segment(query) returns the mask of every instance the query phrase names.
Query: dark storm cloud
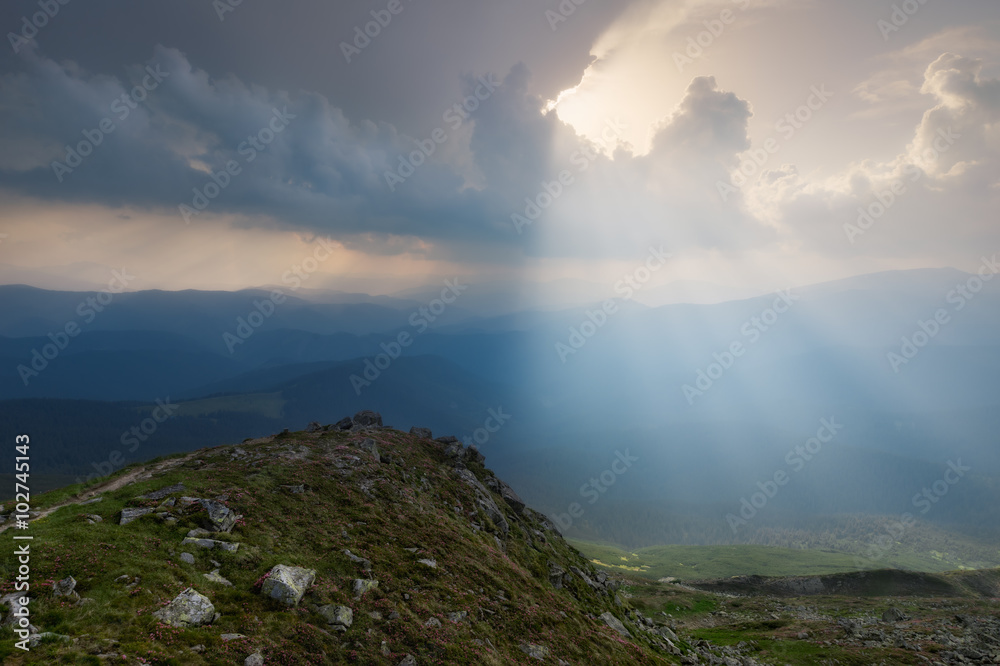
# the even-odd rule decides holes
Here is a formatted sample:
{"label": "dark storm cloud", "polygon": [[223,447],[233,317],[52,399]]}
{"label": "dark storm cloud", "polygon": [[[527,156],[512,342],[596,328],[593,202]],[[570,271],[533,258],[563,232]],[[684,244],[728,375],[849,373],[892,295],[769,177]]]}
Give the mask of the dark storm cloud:
{"label": "dark storm cloud", "polygon": [[[288,93],[245,84],[234,76],[217,80],[195,67],[177,50],[158,47],[148,65],[133,67],[127,82],[57,64],[30,50],[24,55],[25,71],[5,76],[0,83],[7,104],[0,112],[0,138],[6,145],[18,141],[24,149],[21,164],[7,163],[0,173],[0,184],[43,199],[178,209],[178,221],[193,221],[205,213],[239,213],[273,218],[276,224],[319,231],[340,237],[355,234],[396,234],[435,238],[500,240],[510,234],[495,227],[507,174],[530,174],[538,160],[543,160],[549,134],[562,124],[539,115],[537,97],[525,104],[527,72],[520,68],[492,95],[501,112],[477,118],[473,144],[476,160],[500,185],[486,192],[463,188],[463,179],[441,164],[422,164],[406,185],[391,192],[385,174],[397,171],[400,156],[411,156],[420,146],[388,124],[369,121],[352,123],[322,95],[308,92]],[[214,194],[212,182],[223,185],[222,193]],[[188,207],[187,220],[182,220],[182,204]]]}
{"label": "dark storm cloud", "polygon": [[[373,247],[381,234],[397,234],[455,241],[510,241],[504,222],[512,197],[543,172],[552,132],[573,136],[553,117],[542,117],[537,89],[551,95],[577,82],[593,39],[626,5],[581,7],[554,32],[541,5],[526,0],[508,3],[403,2],[375,38],[356,40],[357,27],[387,15],[379,2],[345,7],[306,2],[244,3],[219,15],[211,2],[129,3],[95,0],[86,4],[69,1],[25,42],[14,36],[0,57],[2,96],[0,139],[8,154],[0,159],[0,186],[46,200],[146,207],[153,210],[192,206],[209,181],[205,168],[219,174],[235,162],[240,168],[205,213],[232,213],[272,218],[272,225],[317,230]],[[491,181],[484,190],[466,188],[466,179],[438,160],[430,160],[402,187],[389,191],[385,176],[442,122],[441,111],[472,92],[480,75],[513,73],[465,131],[472,127],[472,159]],[[240,149],[286,107],[294,119],[265,150],[256,150],[252,164]],[[15,2],[0,8],[0,25],[16,36],[38,8],[34,2]],[[86,139],[84,131],[102,142],[77,165],[65,148]],[[165,72],[135,103],[148,64]],[[97,133],[103,122],[114,131]],[[533,63],[533,76],[522,62]]]}
{"label": "dark storm cloud", "polygon": [[[430,240],[469,252],[470,243],[494,248],[526,245],[510,225],[509,218],[589,144],[553,114],[543,113],[544,99],[531,92],[529,68],[519,63],[502,80],[492,74],[462,77],[458,99],[477,110],[460,123],[450,111],[437,119],[438,126],[414,139],[387,122],[351,119],[319,92],[273,90],[230,76],[213,77],[175,49],[156,46],[149,61],[128,68],[124,79],[89,72],[71,63],[56,63],[29,47],[22,54],[23,70],[0,77],[0,91],[9,102],[0,110],[0,145],[19,147],[0,163],[0,186],[46,200],[145,207],[153,211],[174,210],[178,226],[198,222],[211,214],[233,214],[267,227],[323,233],[370,252],[398,252],[408,249],[407,243],[385,242],[388,236]],[[591,199],[590,209],[612,206],[607,215],[621,217],[627,206],[646,203],[646,209],[666,210],[645,195],[647,186],[678,196],[691,191],[689,172],[716,169],[745,147],[748,105],[731,93],[719,91],[712,79],[695,79],[678,109],[661,125],[654,152],[643,158],[598,159],[570,198]],[[443,151],[448,141],[461,141],[459,127],[468,131],[468,149],[485,185],[472,188],[454,164],[422,154]],[[677,239],[685,241],[725,237],[723,232],[685,231],[685,225],[704,226],[703,217],[672,204],[680,219],[671,221]],[[577,244],[569,242],[543,252],[565,252]],[[680,173],[671,163],[683,157]]]}
{"label": "dark storm cloud", "polygon": [[[558,7],[558,0],[508,0],[503,3],[461,0],[401,0],[402,9],[362,53],[347,63],[340,44],[354,41],[355,28],[373,20],[369,12],[385,10],[389,0],[349,3],[308,0],[245,0],[220,20],[211,0],[179,0],[135,3],[123,0],[69,0],[35,37],[42,53],[58,62],[71,60],[87,70],[121,77],[129,64],[146,61],[156,43],[176,48],[201,68],[219,77],[229,74],[271,89],[310,90],[325,96],[353,120],[375,119],[388,122],[414,137],[435,126],[441,109],[459,93],[463,73],[506,72],[520,61],[530,66],[536,87],[548,96],[576,84],[589,59],[593,41],[631,2],[586,2],[553,32],[544,11]],[[0,5],[0,33],[19,32],[22,17],[38,11],[37,0],[9,0]],[[19,71],[21,66],[6,39],[0,50],[0,73]]]}

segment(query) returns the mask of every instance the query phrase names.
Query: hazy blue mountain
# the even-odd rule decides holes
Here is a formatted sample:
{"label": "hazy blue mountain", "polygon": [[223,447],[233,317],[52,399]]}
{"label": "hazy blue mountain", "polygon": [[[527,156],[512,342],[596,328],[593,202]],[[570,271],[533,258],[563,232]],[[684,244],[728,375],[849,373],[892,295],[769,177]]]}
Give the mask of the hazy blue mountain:
{"label": "hazy blue mountain", "polygon": [[[478,308],[448,309],[445,316],[415,325],[411,318],[435,292],[419,287],[399,298],[312,291],[290,299],[244,341],[227,346],[222,338],[265,292],[141,292],[120,295],[25,386],[17,370],[72,317],[84,294],[0,287],[0,300],[12,314],[0,326],[0,396],[11,427],[36,428],[62,442],[60,451],[91,451],[117,439],[142,407],[119,403],[109,412],[67,399],[149,402],[166,396],[197,405],[156,434],[164,439],[145,454],[339,419],[362,408],[378,409],[395,426],[424,425],[471,440],[477,432],[490,463],[536,504],[555,512],[580,499],[580,488],[606,470],[626,448],[643,459],[627,481],[601,494],[588,518],[587,535],[610,534],[615,506],[642,507],[630,541],[644,529],[654,535],[664,510],[701,516],[688,531],[693,539],[716,539],[727,530],[718,507],[735,506],[784,467],[789,452],[815,435],[821,419],[834,419],[844,430],[769,504],[769,520],[795,521],[802,515],[899,513],[954,460],[974,470],[927,519],[957,524],[993,519],[1000,460],[995,434],[1000,426],[1000,282],[973,293],[956,289],[971,276],[952,269],[884,272],[805,287],[789,292],[715,304],[675,304],[652,308],[624,299],[562,309],[502,312],[502,288]],[[84,414],[77,435],[60,420],[61,436],[45,418],[46,410]],[[495,433],[482,429],[491,409],[510,415]],[[69,454],[59,458],[71,466],[85,463]],[[61,398],[50,403],[13,398]],[[205,437],[190,439],[208,421]]]}

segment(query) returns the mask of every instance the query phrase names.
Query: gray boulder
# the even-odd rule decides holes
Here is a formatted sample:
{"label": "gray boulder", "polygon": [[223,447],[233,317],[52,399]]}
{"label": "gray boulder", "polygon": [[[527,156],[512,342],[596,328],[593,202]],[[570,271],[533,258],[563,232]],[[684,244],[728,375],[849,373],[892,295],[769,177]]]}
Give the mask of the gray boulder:
{"label": "gray boulder", "polygon": [[159,500],[163,499],[169,496],[169,495],[183,491],[185,487],[183,483],[179,483],[174,485],[166,487],[156,491],[151,492],[141,496],[142,499]]}
{"label": "gray boulder", "polygon": [[662,637],[667,639],[672,642],[677,642],[678,638],[674,632],[670,628],[666,626],[660,626],[657,631]]}
{"label": "gray boulder", "polygon": [[349,549],[345,549],[344,553],[353,563],[360,565],[361,570],[365,572],[370,572],[372,569],[372,564],[368,559],[354,555]]}
{"label": "gray boulder", "polygon": [[417,427],[411,427],[409,434],[413,435],[422,439],[433,439],[431,430],[427,428]]}
{"label": "gray boulder", "polygon": [[356,413],[352,419],[354,424],[365,427],[382,426],[383,424],[381,413],[369,410],[363,410]]}
{"label": "gray boulder", "polygon": [[360,449],[369,453],[373,456],[376,462],[381,462],[381,458],[377,444],[374,439],[364,439],[359,446]]}
{"label": "gray boulder", "polygon": [[908,618],[901,610],[895,607],[889,607],[882,615],[883,622],[892,623],[904,621]]}
{"label": "gray boulder", "polygon": [[16,592],[5,595],[0,599],[0,606],[7,605],[9,610],[4,616],[3,626],[14,624],[19,616],[22,606],[20,599],[24,596],[24,592]]}
{"label": "gray boulder", "polygon": [[232,588],[233,584],[230,581],[223,577],[219,573],[220,569],[217,568],[209,573],[202,575],[209,581],[227,586]]}
{"label": "gray boulder", "polygon": [[265,662],[264,661],[263,657],[259,652],[255,652],[247,657],[244,662],[244,666],[263,666]]}
{"label": "gray boulder", "polygon": [[121,513],[120,525],[126,525],[143,516],[151,513],[155,510],[152,508],[124,508]]}
{"label": "gray boulder", "polygon": [[59,640],[65,642],[69,642],[72,640],[70,636],[58,634],[53,632],[43,632],[29,635],[29,647],[35,647],[44,640],[51,639]]}
{"label": "gray boulder", "polygon": [[511,487],[502,481],[499,481],[500,489],[500,495],[505,501],[518,515],[522,514],[526,506],[525,502],[523,501]]}
{"label": "gray boulder", "polygon": [[355,598],[359,599],[366,593],[379,587],[379,580],[355,579],[353,583],[353,590],[355,594]]}
{"label": "gray boulder", "polygon": [[182,545],[194,545],[206,549],[218,549],[230,552],[236,552],[241,544],[233,543],[210,539],[185,537],[182,541]]}
{"label": "gray boulder", "polygon": [[588,575],[578,568],[570,566],[570,570],[579,577],[595,592],[599,594],[606,591],[603,585],[589,577]]}
{"label": "gray boulder", "polygon": [[566,571],[557,564],[550,562],[549,565],[549,582],[557,589],[561,589],[563,586],[563,581]]}
{"label": "gray boulder", "polygon": [[333,605],[327,605],[320,608],[319,612],[327,621],[327,623],[336,627],[341,627],[345,630],[353,625],[353,611],[350,607]]}
{"label": "gray boulder", "polygon": [[624,637],[631,638],[630,632],[625,628],[621,621],[610,612],[606,612],[599,616],[602,621],[609,627]]}
{"label": "gray boulder", "polygon": [[79,598],[78,597],[74,590],[78,582],[71,576],[68,577],[57,582],[53,586],[52,590],[54,595],[58,597],[63,596]]}
{"label": "gray boulder", "polygon": [[187,588],[170,602],[167,606],[153,613],[154,617],[169,625],[180,628],[200,626],[212,622],[215,615],[215,608],[208,598],[200,594],[192,588]]}
{"label": "gray boulder", "polygon": [[530,643],[521,643],[520,648],[524,653],[530,657],[543,661],[548,657],[550,653],[548,647]]}
{"label": "gray boulder", "polygon": [[269,576],[264,582],[261,590],[264,595],[277,600],[289,606],[296,606],[315,579],[316,571],[302,568],[283,565],[279,564],[272,568]]}
{"label": "gray boulder", "polygon": [[231,531],[235,525],[236,521],[236,514],[223,504],[213,500],[202,499],[200,503],[206,510],[206,516],[202,521],[204,527],[213,532],[222,532],[227,533]]}

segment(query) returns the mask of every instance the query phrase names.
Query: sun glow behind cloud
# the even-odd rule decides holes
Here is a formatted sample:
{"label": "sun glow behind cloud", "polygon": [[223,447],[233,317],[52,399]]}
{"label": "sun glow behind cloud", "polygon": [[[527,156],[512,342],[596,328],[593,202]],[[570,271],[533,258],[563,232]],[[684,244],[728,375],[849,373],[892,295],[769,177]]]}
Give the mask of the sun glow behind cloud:
{"label": "sun glow behind cloud", "polygon": [[607,119],[617,117],[625,119],[629,126],[623,134],[622,141],[630,145],[635,154],[642,155],[651,149],[652,129],[676,104],[690,80],[678,71],[669,57],[669,34],[683,21],[686,9],[674,3],[640,3],[634,5],[603,33],[592,49],[593,62],[583,73],[579,85],[561,92],[548,106],[557,110],[560,119],[574,127],[582,136],[598,138]]}

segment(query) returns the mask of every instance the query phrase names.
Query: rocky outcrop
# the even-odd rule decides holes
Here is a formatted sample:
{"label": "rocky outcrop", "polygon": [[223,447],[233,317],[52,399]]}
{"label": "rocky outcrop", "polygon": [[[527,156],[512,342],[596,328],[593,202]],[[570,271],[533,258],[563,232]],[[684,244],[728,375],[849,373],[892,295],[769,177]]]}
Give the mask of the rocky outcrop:
{"label": "rocky outcrop", "polygon": [[470,487],[475,491],[477,504],[505,538],[509,532],[509,525],[503,513],[496,504],[490,492],[476,477],[471,471],[463,467],[456,467],[454,471],[461,481]]}
{"label": "rocky outcrop", "polygon": [[[433,440],[430,429],[413,428],[410,435],[385,429],[377,412],[363,411],[330,427],[313,423],[306,433],[289,433],[190,455],[185,485],[177,482],[139,496],[157,508],[131,507],[121,514],[127,520],[151,513],[161,521],[146,519],[142,532],[158,530],[166,543],[161,561],[183,588],[193,580],[206,594],[189,587],[163,607],[155,596],[159,583],[149,583],[116,567],[99,602],[130,595],[147,602],[141,611],[172,627],[199,627],[219,619],[217,608],[230,618],[212,640],[192,636],[191,644],[164,641],[162,647],[177,662],[264,664],[281,658],[263,633],[280,614],[280,622],[307,628],[308,646],[283,645],[304,663],[331,663],[357,652],[359,663],[417,664],[417,646],[409,641],[414,632],[444,637],[457,644],[465,663],[476,663],[475,655],[494,653],[498,663],[566,663],[578,634],[560,636],[560,614],[572,631],[582,630],[600,654],[593,663],[605,663],[629,639],[634,655],[676,650],[677,635],[629,608],[626,594],[614,595],[618,583],[565,544],[551,522],[527,507],[515,491],[484,466],[482,453],[450,436]],[[118,661],[123,650],[80,634],[71,639],[101,659]],[[522,636],[522,609],[552,620],[553,631]],[[63,569],[51,592],[64,600],[75,596],[75,580]],[[100,589],[101,581],[89,571],[83,579],[89,594]],[[115,502],[133,500],[137,492],[109,491]],[[319,571],[283,564],[266,569],[276,561],[308,562]],[[46,651],[45,633],[32,626],[31,637]],[[461,534],[462,550],[449,550],[450,537]],[[100,530],[77,525],[78,531],[98,539]],[[186,538],[169,526],[170,518],[185,526]],[[238,509],[251,517],[246,523],[234,512]],[[553,587],[536,596],[545,580]]]}
{"label": "rocky outcrop", "polygon": [[368,453],[374,458],[375,462],[381,462],[381,458],[377,444],[373,439],[365,438],[359,445],[360,449]]}

